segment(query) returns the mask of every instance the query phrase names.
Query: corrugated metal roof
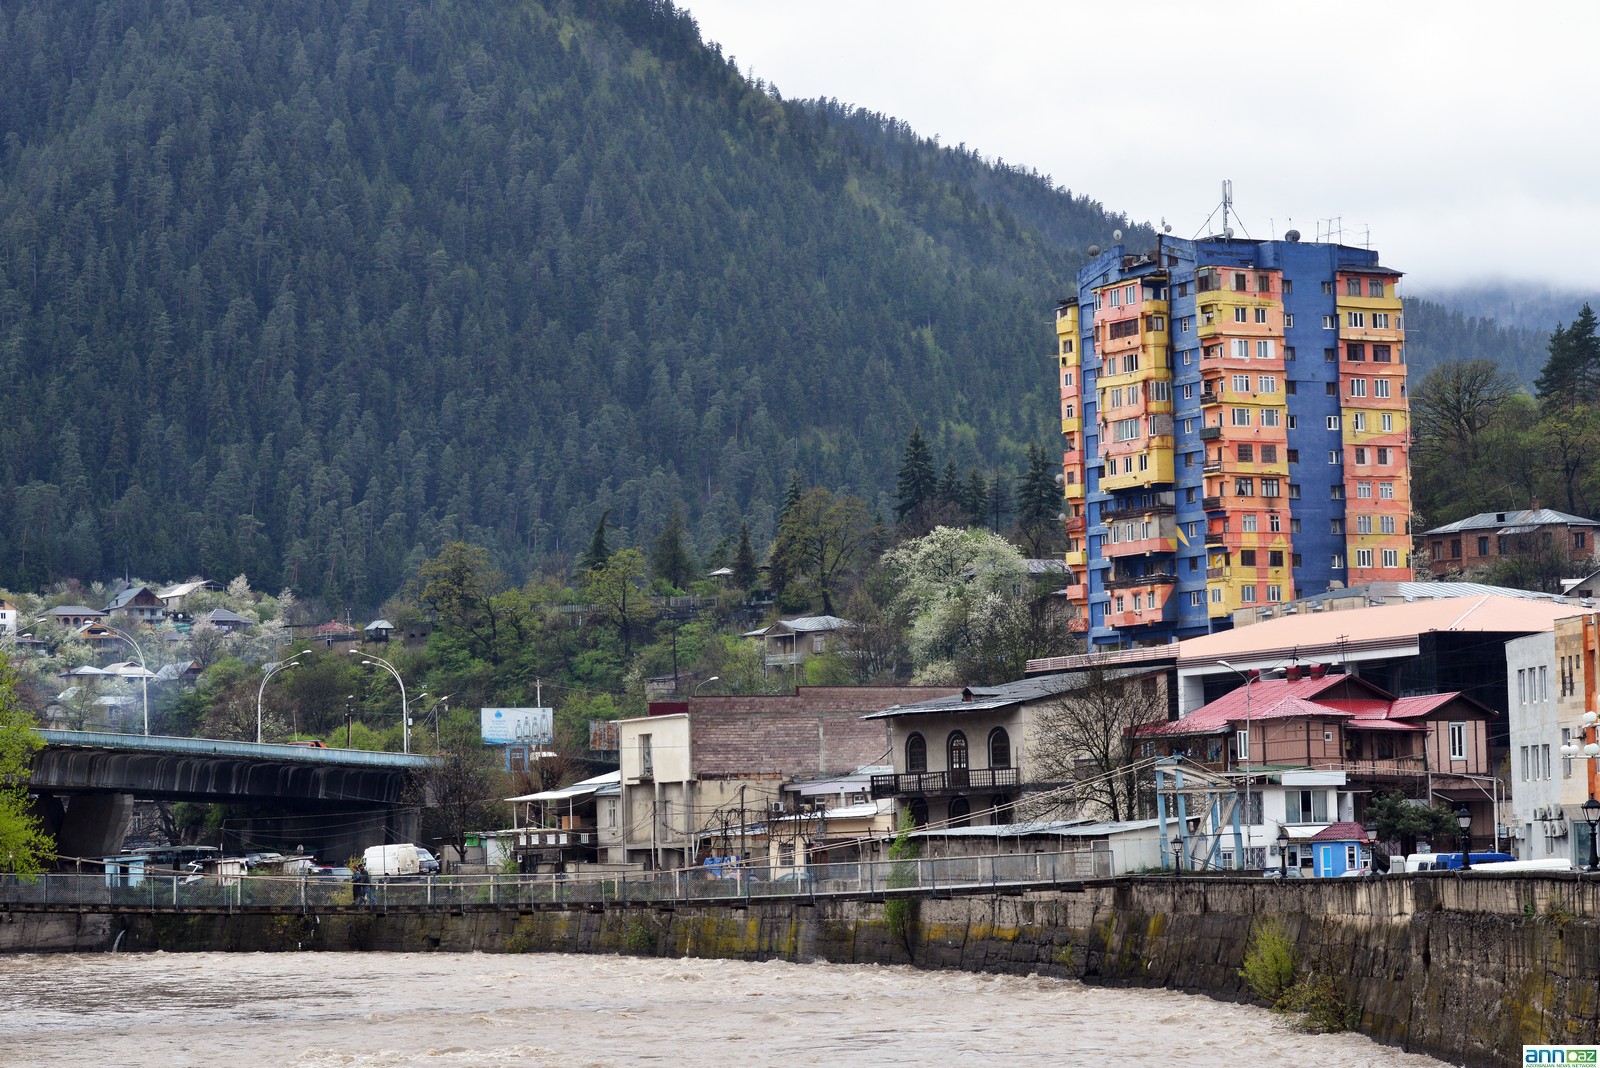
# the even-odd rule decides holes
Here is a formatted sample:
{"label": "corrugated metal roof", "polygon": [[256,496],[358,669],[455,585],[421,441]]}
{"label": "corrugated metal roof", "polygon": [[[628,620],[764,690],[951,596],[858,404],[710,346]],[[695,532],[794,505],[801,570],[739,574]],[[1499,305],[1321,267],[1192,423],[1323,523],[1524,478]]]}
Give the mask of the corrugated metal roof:
{"label": "corrugated metal roof", "polygon": [[1424,532],[1422,536],[1437,535],[1475,531],[1498,530],[1508,527],[1515,528],[1500,531],[1507,533],[1536,529],[1543,526],[1556,525],[1600,526],[1598,521],[1545,508],[1480,513]]}
{"label": "corrugated metal roof", "polygon": [[[1085,683],[1080,673],[1035,676],[991,687],[968,687],[961,694],[916,703],[896,706],[862,717],[868,719],[939,713],[947,714],[986,711],[1048,698],[1082,687]],[[1106,678],[1119,678],[1144,672],[1125,670],[1105,673]]]}
{"label": "corrugated metal roof", "polygon": [[604,787],[620,784],[620,771],[614,771],[562,787],[504,799],[509,802],[547,802],[575,800],[598,793]]}
{"label": "corrugated metal roof", "polygon": [[1159,826],[1160,819],[1114,822],[1056,821],[926,829],[911,832],[910,837],[966,837],[1013,838],[1040,835],[1054,835],[1064,837],[1103,837],[1118,833],[1150,829]]}

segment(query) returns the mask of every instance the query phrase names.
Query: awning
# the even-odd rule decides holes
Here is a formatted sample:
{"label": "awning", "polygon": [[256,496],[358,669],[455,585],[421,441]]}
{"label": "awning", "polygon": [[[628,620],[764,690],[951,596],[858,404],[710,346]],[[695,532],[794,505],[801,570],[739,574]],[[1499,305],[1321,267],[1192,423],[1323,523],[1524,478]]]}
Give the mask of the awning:
{"label": "awning", "polygon": [[557,802],[574,801],[591,796],[606,787],[620,784],[620,771],[609,773],[563,787],[505,799],[511,803],[528,802]]}

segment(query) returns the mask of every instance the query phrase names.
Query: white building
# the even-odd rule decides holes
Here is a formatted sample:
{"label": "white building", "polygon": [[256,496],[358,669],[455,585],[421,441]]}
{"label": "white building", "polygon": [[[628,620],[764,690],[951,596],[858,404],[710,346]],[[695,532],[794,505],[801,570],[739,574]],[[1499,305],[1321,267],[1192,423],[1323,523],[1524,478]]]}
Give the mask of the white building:
{"label": "white building", "polygon": [[1555,633],[1540,633],[1506,642],[1511,797],[1509,827],[1514,853],[1520,859],[1571,859],[1572,852],[1563,805],[1580,805],[1585,799],[1583,778],[1575,774],[1574,760],[1560,758],[1559,747],[1576,733],[1577,720],[1563,725],[1558,709],[1559,695],[1550,678],[1555,658]]}

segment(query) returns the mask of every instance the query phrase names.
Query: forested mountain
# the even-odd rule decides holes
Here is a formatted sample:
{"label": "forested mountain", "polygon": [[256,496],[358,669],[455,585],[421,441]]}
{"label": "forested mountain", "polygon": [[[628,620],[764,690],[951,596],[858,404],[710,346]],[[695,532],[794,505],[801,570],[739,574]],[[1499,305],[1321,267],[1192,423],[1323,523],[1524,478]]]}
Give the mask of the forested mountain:
{"label": "forested mountain", "polygon": [[485,546],[513,577],[568,562],[608,513],[615,543],[646,544],[680,508],[700,554],[747,523],[758,548],[768,544],[790,471],[890,512],[900,451],[917,421],[942,463],[1017,474],[1029,444],[1058,447],[1050,311],[1086,247],[1129,223],[1038,174],[918,137],[901,122],[829,102],[793,102],[744,77],[664,0],[513,0],[507,3],[191,0],[166,3],[21,1],[0,6],[0,586],[37,589],[61,577],[248,575],[258,590],[288,585],[336,604],[377,605],[421,560],[451,538]]}
{"label": "forested mountain", "polygon": [[374,604],[396,588],[409,564],[450,537],[490,546],[513,574],[578,550],[605,509],[624,540],[651,538],[680,501],[701,550],[748,518],[764,544],[789,471],[881,502],[914,421],[956,465],[1020,464],[1024,446],[1054,437],[1049,315],[1079,252],[1120,222],[1035,175],[938,148],[882,117],[780,100],[701,43],[692,19],[665,3],[616,0],[488,5],[320,0],[279,6],[217,0],[159,4],[20,2],[0,12],[0,509],[0,583],[32,588],[62,575],[248,573],[260,589],[286,584],[337,602]]}
{"label": "forested mountain", "polygon": [[1406,297],[1404,304],[1408,365],[1411,378],[1419,382],[1433,368],[1450,362],[1487,359],[1500,366],[1512,381],[1531,389],[1547,358],[1550,330],[1503,324],[1494,318],[1474,316],[1432,301]]}

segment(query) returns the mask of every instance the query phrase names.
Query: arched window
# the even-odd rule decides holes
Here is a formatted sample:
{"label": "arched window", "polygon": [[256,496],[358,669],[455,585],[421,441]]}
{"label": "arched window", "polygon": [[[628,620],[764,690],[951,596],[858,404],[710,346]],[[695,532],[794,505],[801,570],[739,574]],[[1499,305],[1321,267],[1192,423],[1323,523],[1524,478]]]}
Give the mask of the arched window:
{"label": "arched window", "polygon": [[992,820],[993,825],[1003,825],[1012,823],[1014,819],[1014,813],[1009,796],[1005,795],[998,795],[991,798]]}
{"label": "arched window", "polygon": [[950,800],[948,810],[948,825],[952,827],[962,827],[970,825],[970,803],[966,798],[957,796]]}
{"label": "arched window", "polygon": [[968,773],[969,763],[968,743],[963,732],[958,730],[951,732],[947,740],[947,766],[949,770],[950,784],[955,787],[965,787],[969,779]]}
{"label": "arched window", "polygon": [[927,748],[925,738],[919,733],[913,733],[906,739],[906,772],[911,773],[923,773],[927,771]]}
{"label": "arched window", "polygon": [[988,739],[988,762],[990,768],[1011,768],[1011,746],[1008,732],[1002,727],[997,727],[990,731]]}
{"label": "arched window", "polygon": [[926,826],[929,820],[928,804],[924,798],[913,798],[907,806],[914,825],[919,827]]}

